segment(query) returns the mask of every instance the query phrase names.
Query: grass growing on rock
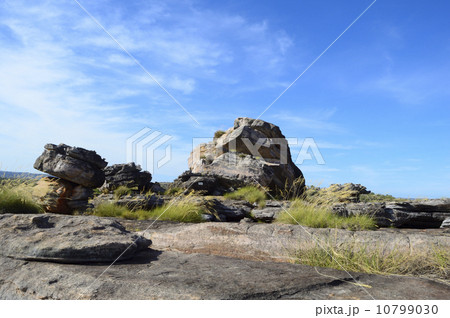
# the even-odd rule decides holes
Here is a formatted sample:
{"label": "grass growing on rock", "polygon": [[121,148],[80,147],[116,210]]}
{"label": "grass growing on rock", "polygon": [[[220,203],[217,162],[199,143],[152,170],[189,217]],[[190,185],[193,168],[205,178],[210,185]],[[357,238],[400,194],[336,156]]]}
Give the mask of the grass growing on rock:
{"label": "grass growing on rock", "polygon": [[0,181],[0,214],[8,213],[19,214],[29,214],[42,213],[43,211],[40,205],[35,202],[32,197],[31,192],[31,181],[25,180],[10,179],[12,180],[5,179]]}
{"label": "grass growing on rock", "polygon": [[281,213],[276,220],[277,223],[293,224],[300,224],[308,227],[317,228],[339,228],[353,230],[359,230],[376,229],[376,223],[374,219],[366,215],[359,215],[348,217],[342,217],[331,212],[327,207],[314,204],[297,199],[288,210]]}
{"label": "grass growing on rock", "polygon": [[126,186],[118,186],[114,191],[114,198],[117,200],[121,198],[123,196],[130,195],[132,193],[132,189]]}
{"label": "grass growing on rock", "polygon": [[394,249],[389,250],[380,246],[370,246],[353,242],[347,244],[336,246],[330,243],[321,244],[321,246],[317,245],[313,248],[301,249],[294,254],[297,263],[313,266],[334,268],[340,270],[343,268],[348,271],[361,272],[372,274],[387,275],[404,275],[437,278],[442,279],[448,283],[450,278],[450,251],[442,247],[434,246],[428,252]]}
{"label": "grass growing on rock", "polygon": [[128,219],[142,220],[153,219],[190,223],[198,223],[203,221],[202,214],[208,213],[208,210],[203,206],[194,202],[185,201],[181,201],[171,204],[169,203],[151,210],[131,210],[124,206],[120,206],[113,203],[103,203],[96,207],[91,214],[96,216],[107,217],[118,217]]}
{"label": "grass growing on rock", "polygon": [[251,204],[258,203],[258,206],[262,208],[263,207],[265,206],[266,195],[265,191],[257,187],[253,186],[247,186],[242,188],[241,188],[234,192],[230,193],[226,193],[224,196],[225,198],[239,200],[245,200]]}

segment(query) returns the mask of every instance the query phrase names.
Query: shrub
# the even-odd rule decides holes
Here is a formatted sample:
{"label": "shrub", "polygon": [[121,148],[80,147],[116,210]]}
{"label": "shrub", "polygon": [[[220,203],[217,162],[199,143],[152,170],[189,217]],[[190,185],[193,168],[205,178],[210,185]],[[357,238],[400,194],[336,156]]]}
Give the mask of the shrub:
{"label": "shrub", "polygon": [[445,248],[433,246],[428,252],[423,252],[410,250],[388,249],[382,246],[370,246],[367,244],[359,244],[352,242],[337,246],[328,242],[309,248],[299,250],[294,254],[295,262],[311,266],[329,267],[341,270],[344,268],[348,271],[369,273],[370,274],[388,275],[393,274],[419,276],[439,277],[448,280],[450,277],[450,252]]}
{"label": "shrub", "polygon": [[221,130],[217,130],[214,134],[214,138],[217,139],[219,138],[226,133],[225,131]]}
{"label": "shrub", "polygon": [[376,223],[374,219],[366,215],[358,215],[347,217],[340,216],[333,213],[325,206],[320,206],[297,199],[293,203],[287,212],[282,212],[277,218],[275,222],[289,224],[300,224],[308,227],[319,228],[340,228],[352,230],[363,230],[376,228]]}
{"label": "shrub", "polygon": [[405,199],[403,199],[395,198],[394,196],[386,194],[387,195],[380,194],[371,193],[367,194],[361,194],[359,198],[360,202],[380,202],[399,201],[405,201]]}
{"label": "shrub", "polygon": [[265,206],[266,195],[265,191],[257,187],[253,186],[247,186],[242,188],[241,188],[234,192],[230,193],[227,193],[223,196],[226,198],[238,200],[245,200],[251,204],[256,203],[261,207]]}
{"label": "shrub", "polygon": [[131,189],[126,186],[118,186],[114,191],[114,198],[117,200],[121,198],[122,196],[129,195],[132,193],[132,189]]}
{"label": "shrub", "polygon": [[0,214],[8,213],[19,214],[27,214],[42,213],[43,211],[42,207],[33,200],[31,194],[31,188],[30,184],[25,181],[20,182],[19,180],[2,180],[0,183]]}

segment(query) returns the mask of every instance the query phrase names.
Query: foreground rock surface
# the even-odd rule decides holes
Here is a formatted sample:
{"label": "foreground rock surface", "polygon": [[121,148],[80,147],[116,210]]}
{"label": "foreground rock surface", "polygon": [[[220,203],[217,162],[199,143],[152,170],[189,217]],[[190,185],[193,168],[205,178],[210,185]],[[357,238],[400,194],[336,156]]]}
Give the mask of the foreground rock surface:
{"label": "foreground rock surface", "polygon": [[317,299],[403,299],[450,299],[450,286],[425,279],[393,276],[385,276],[351,273],[357,282],[370,287],[357,286],[348,274],[337,270],[284,263],[250,261],[210,255],[190,254],[190,255],[167,251],[148,250],[140,252],[132,261],[117,263],[98,279],[108,266],[93,266],[21,261],[0,256],[0,299]]}
{"label": "foreground rock surface", "polygon": [[[215,182],[218,189],[230,187],[236,188],[248,184],[259,184],[274,191],[287,191],[294,195],[300,195],[304,189],[304,181],[302,172],[292,161],[290,150],[286,139],[278,126],[264,121],[247,118],[236,118],[233,127],[229,129],[220,136],[216,136],[212,142],[200,145],[191,153],[188,162],[192,177],[198,178],[198,174],[205,176],[198,186]],[[188,186],[193,183],[189,180],[182,180]]]}
{"label": "foreground rock surface", "polygon": [[58,145],[51,144],[47,144],[43,153],[35,161],[34,168],[38,170],[71,182],[90,188],[95,188],[101,186],[105,180],[105,176],[102,169],[107,166],[107,162],[94,151],[87,150],[83,148],[73,147],[63,144]]}
{"label": "foreground rock surface", "polygon": [[114,220],[89,216],[67,216],[51,214],[37,215],[19,215],[5,214],[0,216],[0,256],[17,259],[69,263],[83,263],[112,262],[126,250],[120,259],[129,259],[136,253],[148,247],[151,241],[135,234],[128,232],[121,224]]}

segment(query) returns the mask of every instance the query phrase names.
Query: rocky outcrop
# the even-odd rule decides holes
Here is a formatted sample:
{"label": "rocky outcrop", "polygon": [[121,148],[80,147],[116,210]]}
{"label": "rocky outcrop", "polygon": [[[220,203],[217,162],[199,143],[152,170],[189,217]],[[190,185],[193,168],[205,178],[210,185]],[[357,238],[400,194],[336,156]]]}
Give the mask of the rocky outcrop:
{"label": "rocky outcrop", "polygon": [[261,221],[268,223],[272,222],[277,218],[279,214],[289,209],[291,202],[289,201],[282,201],[278,202],[278,201],[267,200],[264,208],[256,208],[251,211],[251,215],[254,220]]}
{"label": "rocky outcrop", "polygon": [[316,203],[324,204],[337,203],[355,203],[360,201],[360,196],[363,194],[367,194],[372,193],[368,189],[360,184],[346,183],[344,184],[332,184],[326,188],[321,188],[313,186],[308,186],[307,192],[309,200],[316,201]]}
{"label": "rocky outcrop", "polygon": [[91,216],[66,216],[53,214],[39,215],[19,215],[5,214],[0,216],[0,255],[16,259],[68,263],[87,263],[112,262],[120,256],[122,260],[131,258],[138,252],[147,248],[151,244],[150,240],[129,232],[119,223],[113,220]]}
{"label": "rocky outcrop", "polygon": [[77,147],[71,147],[64,144],[57,145],[51,144],[47,144],[42,155],[38,157],[34,165],[35,169],[88,188],[95,188],[101,186],[105,180],[105,175],[102,169],[107,166],[107,162],[99,156],[96,152]]}
{"label": "rocky outcrop", "polygon": [[449,228],[450,230],[450,217],[449,217],[445,219],[442,223],[440,227],[441,228]]}
{"label": "rocky outcrop", "polygon": [[385,227],[389,227],[428,228],[439,228],[445,219],[450,217],[450,199],[438,199],[434,200],[399,202],[375,203],[362,203],[340,204],[332,207],[333,212],[343,216],[361,215],[369,215],[374,217],[377,221],[378,226]]}
{"label": "rocky outcrop", "polygon": [[[300,195],[304,189],[304,181],[302,172],[292,161],[290,150],[284,135],[280,131],[279,127],[265,121],[246,118],[239,118],[234,121],[234,126],[209,143],[200,145],[191,153],[188,162],[191,173],[207,176],[205,180],[200,181],[204,184],[209,194],[214,183],[220,192],[223,188],[236,188],[248,184],[259,184],[275,192],[279,191],[288,192],[293,196]],[[183,181],[188,183],[191,178]],[[192,175],[193,178],[199,175]]]}
{"label": "rocky outcrop", "polygon": [[62,179],[51,177],[44,177],[39,180],[33,190],[33,196],[39,204],[43,207],[45,212],[66,214],[70,214],[74,211],[84,211],[88,206],[88,200],[93,194],[93,190],[71,182]]}
{"label": "rocky outcrop", "polygon": [[141,167],[133,162],[125,164],[118,164],[106,167],[104,170],[105,176],[105,182],[101,189],[113,190],[120,186],[126,186],[130,188],[137,187],[139,191],[145,191],[149,190],[151,186],[150,182],[152,178],[150,172],[146,171],[142,171]]}

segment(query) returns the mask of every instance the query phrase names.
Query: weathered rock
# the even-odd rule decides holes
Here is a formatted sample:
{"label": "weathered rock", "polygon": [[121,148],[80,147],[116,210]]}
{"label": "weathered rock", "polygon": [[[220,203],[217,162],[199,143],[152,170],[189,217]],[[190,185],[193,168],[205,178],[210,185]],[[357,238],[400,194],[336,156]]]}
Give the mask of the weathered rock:
{"label": "weathered rock", "polygon": [[316,268],[303,265],[271,262],[250,261],[209,255],[194,254],[188,255],[170,251],[157,251],[149,249],[138,254],[133,260],[116,264],[98,279],[105,270],[105,266],[90,266],[36,262],[26,262],[0,256],[0,299],[193,299],[313,299],[317,300],[334,299],[410,299],[450,299],[450,289],[448,285],[425,279],[400,276],[386,276],[351,273],[358,284],[345,272],[327,268]]}
{"label": "weathered rock", "polygon": [[38,157],[34,165],[34,168],[60,178],[89,188],[93,188],[101,186],[105,180],[105,176],[102,169],[107,166],[107,162],[99,156],[96,152],[76,147],[71,147],[64,144],[61,144],[57,146],[53,144],[47,144],[42,155]]}
{"label": "weathered rock", "polygon": [[84,263],[111,262],[120,256],[123,259],[129,259],[138,252],[145,249],[150,245],[151,241],[140,236],[129,232],[118,222],[108,219],[91,216],[66,216],[53,214],[37,215],[17,215],[5,214],[0,216],[0,255],[17,259],[69,263]]}
{"label": "weathered rock", "polygon": [[[419,230],[411,229],[382,229],[375,231],[352,231],[340,229],[314,228],[303,227],[298,225],[247,223],[216,223],[186,224],[181,225],[173,224],[159,224],[148,229],[143,235],[152,239],[152,248],[163,250],[172,250],[187,253],[201,253],[246,259],[263,261],[293,262],[297,251],[322,246],[330,246],[335,249],[344,246],[360,246],[368,252],[372,249],[383,249],[384,251],[409,252],[413,250],[422,253],[434,253],[437,246],[444,249],[450,249],[450,234],[438,229]],[[145,228],[148,221],[143,223],[139,226]]]}
{"label": "weathered rock", "polygon": [[361,214],[373,216],[377,221],[378,226],[385,227],[391,226],[396,227],[421,228],[439,228],[444,220],[450,216],[450,199],[437,199],[418,202],[413,201],[407,202],[368,203],[356,203],[336,205],[332,207],[332,211],[343,216],[359,215]]}
{"label": "weathered rock", "polygon": [[44,177],[39,180],[33,190],[33,196],[44,209],[47,212],[62,214],[70,214],[76,211],[85,211],[88,206],[89,206],[88,201],[93,194],[93,190],[71,182],[62,179],[51,177]]}
{"label": "weathered rock", "polygon": [[217,186],[222,189],[232,187],[234,188],[249,184],[259,184],[270,189],[275,192],[280,191],[289,192],[291,196],[298,196],[304,191],[304,180],[303,175],[299,168],[293,163],[289,147],[285,138],[278,127],[265,121],[246,118],[237,118],[234,123],[234,127],[227,130],[223,135],[209,143],[199,145],[191,154],[188,161],[189,167],[192,173],[216,177]]}
{"label": "weathered rock", "polygon": [[104,203],[115,204],[120,206],[124,206],[132,210],[136,210],[141,209],[146,210],[150,210],[163,205],[172,199],[171,197],[154,195],[127,195],[116,199],[113,194],[102,194],[95,197],[91,202],[94,207],[98,207],[99,205]]}
{"label": "weathered rock", "polygon": [[284,201],[280,202],[268,200],[264,208],[257,208],[252,210],[251,213],[253,219],[269,223],[274,221],[280,213],[284,212],[286,210],[290,208],[291,202],[289,201]]}
{"label": "weathered rock", "polygon": [[230,191],[230,186],[225,185],[227,180],[223,180],[216,176],[203,175],[199,173],[193,173],[189,170],[182,173],[178,178],[173,181],[172,187],[181,188],[192,190],[208,195],[221,195],[226,192]]}
{"label": "weathered rock", "polygon": [[149,191],[156,194],[164,194],[166,190],[166,189],[162,187],[160,183],[156,182],[155,183],[151,182],[149,184]]}
{"label": "weathered rock", "polygon": [[105,182],[101,189],[113,190],[120,186],[126,186],[130,188],[137,187],[139,191],[145,190],[149,190],[151,186],[150,182],[152,178],[150,172],[146,171],[142,171],[141,167],[133,162],[125,164],[118,164],[111,166],[109,166],[104,169],[105,177]]}
{"label": "weathered rock", "polygon": [[247,202],[242,200],[215,199],[212,200],[212,209],[219,218],[220,221],[227,222],[238,222],[244,218],[250,216],[250,211],[252,210],[253,206]]}
{"label": "weathered rock", "polygon": [[441,228],[450,228],[450,217],[449,217],[445,219],[442,223],[440,227]]}

